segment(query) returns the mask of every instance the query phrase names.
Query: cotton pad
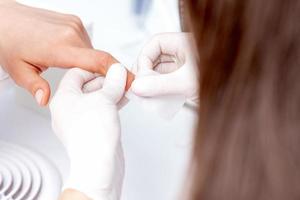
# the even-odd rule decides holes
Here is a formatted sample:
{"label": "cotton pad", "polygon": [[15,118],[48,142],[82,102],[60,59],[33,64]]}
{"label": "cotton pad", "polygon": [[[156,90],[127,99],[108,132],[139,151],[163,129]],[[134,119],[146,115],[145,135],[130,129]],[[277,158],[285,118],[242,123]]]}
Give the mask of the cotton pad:
{"label": "cotton pad", "polygon": [[141,97],[137,96],[130,91],[126,92],[126,96],[130,101],[134,101],[141,105],[141,106],[144,110],[148,112],[152,112],[156,113],[161,117],[167,120],[171,120],[175,115],[183,106],[185,102],[185,97],[182,95],[168,95],[156,97]]}
{"label": "cotton pad", "polygon": [[[125,95],[130,101],[134,101],[140,105],[141,105],[142,109],[146,111],[147,112],[157,113],[162,118],[167,120],[171,120],[181,108],[182,108],[186,101],[186,99],[184,95],[177,94],[175,95],[167,95],[152,97],[141,97],[136,95],[129,89],[127,93]],[[160,75],[159,73],[152,70],[143,70],[143,72],[139,72],[139,74],[135,76],[137,77],[141,76],[154,75]]]}

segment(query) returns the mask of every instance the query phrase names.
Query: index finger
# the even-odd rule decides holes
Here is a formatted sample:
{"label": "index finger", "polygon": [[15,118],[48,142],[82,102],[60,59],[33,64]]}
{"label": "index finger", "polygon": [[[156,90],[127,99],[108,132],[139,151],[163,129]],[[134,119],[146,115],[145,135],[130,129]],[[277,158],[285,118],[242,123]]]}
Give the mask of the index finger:
{"label": "index finger", "polygon": [[89,48],[67,47],[59,48],[52,52],[47,52],[47,56],[46,54],[45,57],[41,56],[41,60],[42,64],[46,66],[53,66],[63,68],[72,68],[77,67],[91,72],[100,74],[105,75],[109,67],[113,64],[119,62],[112,55],[104,51]]}
{"label": "index finger", "polygon": [[83,90],[83,85],[87,82],[95,78],[95,74],[89,72],[78,68],[74,68],[74,69],[69,70],[62,79],[59,86],[58,91],[61,90],[62,90],[65,92],[70,92],[78,94],[82,94],[83,93],[82,88]]}
{"label": "index finger", "polygon": [[[110,66],[116,63],[120,62],[111,55],[111,54],[104,51],[87,48],[78,48],[71,47],[67,48],[58,49],[57,51],[53,52],[49,59],[46,59],[45,66],[56,66],[62,68],[71,68],[75,67],[79,68],[95,73],[105,76]],[[134,75],[132,73],[128,72],[127,86],[125,87],[128,89],[134,79]]]}

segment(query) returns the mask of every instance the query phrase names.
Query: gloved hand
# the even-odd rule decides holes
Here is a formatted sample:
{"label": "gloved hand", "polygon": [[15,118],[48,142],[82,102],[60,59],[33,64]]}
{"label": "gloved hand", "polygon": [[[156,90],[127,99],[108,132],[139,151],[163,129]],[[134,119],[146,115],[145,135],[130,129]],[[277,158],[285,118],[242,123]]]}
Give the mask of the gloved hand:
{"label": "gloved hand", "polygon": [[[195,56],[196,55],[195,50],[192,46],[192,35],[188,33],[166,33],[157,35],[144,47],[138,58],[137,64],[133,70],[136,74],[136,80],[132,83],[131,90],[134,93],[139,96],[147,97],[151,97],[163,95],[170,95],[174,94],[184,95],[189,100],[198,103],[198,69]],[[161,74],[158,75],[153,75],[153,70]]]}
{"label": "gloved hand", "polygon": [[[84,84],[94,79],[96,75],[80,69],[73,69],[67,72],[62,80],[58,89],[50,104],[53,130],[62,142],[66,149],[70,159],[70,173],[69,178],[64,188],[67,189],[74,189],[83,193],[90,198],[97,200],[110,200],[119,199],[122,183],[124,171],[124,163],[121,143],[120,140],[120,124],[117,107],[116,105],[123,96],[126,82],[126,70],[121,64],[113,64],[110,68],[105,79],[102,81],[103,85],[101,89],[95,91],[95,87],[87,93],[88,87],[83,92]],[[97,81],[99,84],[99,77]]]}

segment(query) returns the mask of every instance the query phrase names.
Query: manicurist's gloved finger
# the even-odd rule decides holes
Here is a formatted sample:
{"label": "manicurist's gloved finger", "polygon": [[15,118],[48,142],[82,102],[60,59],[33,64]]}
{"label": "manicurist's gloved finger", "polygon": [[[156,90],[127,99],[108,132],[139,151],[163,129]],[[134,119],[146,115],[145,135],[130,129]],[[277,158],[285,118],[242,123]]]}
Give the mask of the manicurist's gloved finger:
{"label": "manicurist's gloved finger", "polygon": [[135,69],[137,76],[135,80],[132,84],[131,91],[139,96],[150,97],[168,95],[184,95],[187,100],[196,101],[198,98],[198,71],[197,58],[194,56],[195,48],[192,41],[193,39],[191,34],[187,33],[167,33],[165,34],[159,34],[152,38],[144,48],[139,56]]}
{"label": "manicurist's gloved finger", "polygon": [[111,66],[108,71],[106,77],[104,81],[103,87],[101,91],[103,93],[111,99],[113,103],[118,103],[123,96],[125,91],[126,81],[127,77],[127,73],[125,67],[120,64],[121,63],[116,63]]}
{"label": "manicurist's gloved finger", "polygon": [[74,93],[78,94],[82,94],[82,89],[84,84],[89,81],[96,77],[95,76],[94,74],[84,70],[78,68],[74,68],[74,69],[69,70],[65,75],[61,81],[59,88],[60,91],[69,92],[74,94]]}
{"label": "manicurist's gloved finger", "polygon": [[17,83],[16,84],[23,88],[27,90],[34,96],[36,100],[39,105],[43,106],[47,105],[50,95],[50,87],[47,81],[43,79],[40,75],[41,71],[40,71],[35,67],[29,64],[24,62],[21,62],[17,64],[16,68],[14,68],[14,73],[12,73],[11,72],[13,80]]}
{"label": "manicurist's gloved finger", "polygon": [[176,33],[164,33],[162,34],[158,34],[156,35],[145,45],[140,54],[137,61],[137,69],[133,70],[135,71],[140,71],[150,69],[154,69],[158,64],[159,63],[169,63],[169,64],[173,62],[174,61],[170,58],[175,55],[181,58],[183,58],[183,54],[182,56],[179,50],[178,52],[178,42],[181,42],[179,41],[174,41],[173,35],[178,34]]}
{"label": "manicurist's gloved finger", "polygon": [[84,85],[82,90],[83,90],[84,93],[88,93],[93,92],[102,88],[105,78],[105,77],[100,76],[98,77],[97,77],[91,80]]}

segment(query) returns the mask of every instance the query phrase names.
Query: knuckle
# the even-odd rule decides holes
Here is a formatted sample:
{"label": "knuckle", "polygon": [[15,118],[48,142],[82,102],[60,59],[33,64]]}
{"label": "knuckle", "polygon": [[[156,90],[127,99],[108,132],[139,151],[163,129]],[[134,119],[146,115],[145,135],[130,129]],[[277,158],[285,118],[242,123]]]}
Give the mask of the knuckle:
{"label": "knuckle", "polygon": [[100,54],[95,57],[96,62],[99,62],[99,65],[103,65],[107,67],[111,65],[114,61],[114,60],[113,56],[109,53],[105,52],[101,52]]}
{"label": "knuckle", "polygon": [[84,27],[82,23],[73,22],[71,25],[73,28],[79,32],[83,32],[84,31]]}
{"label": "knuckle", "polygon": [[11,76],[13,80],[16,84],[17,85],[23,88],[28,89],[28,87],[30,80],[24,80],[24,77],[20,74],[16,73],[12,73]]}
{"label": "knuckle", "polygon": [[106,66],[110,66],[112,64],[113,60],[113,58],[111,54],[107,53],[104,54],[104,59]]}
{"label": "knuckle", "polygon": [[154,46],[154,45],[157,46],[157,44],[160,44],[160,40],[162,40],[163,36],[164,38],[165,33],[160,33],[153,35],[146,43],[146,44],[143,48],[142,52],[143,54],[146,50],[147,53],[148,48]]}
{"label": "knuckle", "polygon": [[77,29],[78,30],[82,31],[84,28],[84,26],[81,19],[77,16],[75,15],[70,15],[71,22],[73,27]]}
{"label": "knuckle", "polygon": [[38,89],[41,85],[41,83],[37,81],[33,80],[32,81],[28,81],[28,87],[30,87],[32,91],[34,91]]}
{"label": "knuckle", "polygon": [[70,14],[72,15],[68,15],[70,16],[68,17],[74,21],[79,22],[81,22],[81,20],[78,16],[74,15]]}
{"label": "knuckle", "polygon": [[66,26],[63,31],[63,36],[67,38],[73,38],[78,36],[78,32],[77,32],[76,28],[71,25],[70,26]]}

